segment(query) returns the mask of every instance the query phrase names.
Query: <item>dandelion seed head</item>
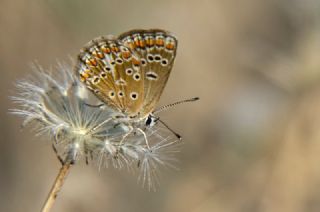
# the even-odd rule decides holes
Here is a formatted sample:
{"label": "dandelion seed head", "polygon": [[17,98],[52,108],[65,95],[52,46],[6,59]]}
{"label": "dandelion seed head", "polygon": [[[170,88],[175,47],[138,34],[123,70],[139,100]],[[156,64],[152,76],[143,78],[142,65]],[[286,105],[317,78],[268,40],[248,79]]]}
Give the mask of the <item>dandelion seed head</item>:
{"label": "dandelion seed head", "polygon": [[132,169],[135,168],[140,170],[139,180],[144,186],[154,189],[158,183],[158,176],[160,167],[168,167],[175,168],[176,161],[175,155],[178,151],[178,142],[176,138],[170,134],[167,129],[157,125],[147,128],[144,130],[150,144],[150,149],[147,148],[144,137],[140,132],[133,133],[123,139],[130,129],[125,123],[113,118],[122,114],[113,110],[106,105],[102,107],[89,106],[101,103],[72,75],[72,68],[65,64],[59,64],[51,74],[38,65],[33,66],[35,73],[32,78],[22,80],[16,83],[18,94],[11,99],[18,105],[18,109],[12,109],[11,113],[18,115],[24,118],[22,126],[31,125],[34,127],[36,135],[49,135],[57,151],[58,156],[66,160],[70,160],[74,162],[81,160],[92,160],[99,168],[112,166],[119,169],[124,168]]}

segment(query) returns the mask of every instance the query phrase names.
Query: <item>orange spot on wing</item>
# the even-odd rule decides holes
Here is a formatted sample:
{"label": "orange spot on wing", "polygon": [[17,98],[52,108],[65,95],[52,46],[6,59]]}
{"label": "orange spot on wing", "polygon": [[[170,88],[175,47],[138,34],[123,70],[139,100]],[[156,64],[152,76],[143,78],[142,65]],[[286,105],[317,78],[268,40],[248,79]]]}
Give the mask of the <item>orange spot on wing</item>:
{"label": "orange spot on wing", "polygon": [[83,74],[85,76],[86,76],[87,79],[89,76],[89,74],[93,74],[93,71],[90,69],[86,69]]}
{"label": "orange spot on wing", "polygon": [[119,47],[115,47],[115,51],[117,52],[121,52],[120,51]]}
{"label": "orange spot on wing", "polygon": [[139,47],[139,43],[140,44],[138,39],[135,39],[134,42],[135,46]]}
{"label": "orange spot on wing", "polygon": [[166,46],[167,49],[171,50],[175,49],[173,48],[175,47],[173,43],[168,43]]}
{"label": "orange spot on wing", "polygon": [[134,49],[135,47],[134,43],[130,41],[130,42],[127,43],[130,49]]}
{"label": "orange spot on wing", "polygon": [[161,46],[165,45],[164,44],[164,40],[162,38],[158,38],[156,41],[156,45]]}
{"label": "orange spot on wing", "polygon": [[93,51],[92,54],[96,57],[100,58],[100,59],[104,58],[104,56],[101,52],[97,51]]}
{"label": "orange spot on wing", "polygon": [[140,65],[140,61],[134,58],[133,59],[132,61],[133,65],[137,66]]}
{"label": "orange spot on wing", "polygon": [[105,46],[101,47],[101,49],[104,53],[108,54],[112,53],[111,52],[110,48],[104,47]]}
{"label": "orange spot on wing", "polygon": [[89,58],[91,59],[86,60],[86,62],[88,65],[97,66],[97,61],[93,58]]}
{"label": "orange spot on wing", "polygon": [[139,46],[142,48],[146,47],[145,46],[145,44],[144,40],[140,40],[139,42]]}
{"label": "orange spot on wing", "polygon": [[89,76],[89,74],[85,72],[81,73],[80,74],[80,80],[83,82],[87,81],[86,80]]}
{"label": "orange spot on wing", "polygon": [[123,58],[127,59],[131,57],[131,53],[129,52],[123,52],[122,54]]}
{"label": "orange spot on wing", "polygon": [[120,51],[118,47],[117,46],[113,46],[111,50],[114,52],[118,53]]}
{"label": "orange spot on wing", "polygon": [[81,82],[85,82],[86,80],[86,78],[85,78],[81,76],[80,75],[80,80]]}
{"label": "orange spot on wing", "polygon": [[149,37],[146,41],[146,45],[150,47],[154,45],[154,39],[150,38]]}
{"label": "orange spot on wing", "polygon": [[103,59],[104,57],[104,55],[100,52],[98,52],[97,55],[98,58]]}

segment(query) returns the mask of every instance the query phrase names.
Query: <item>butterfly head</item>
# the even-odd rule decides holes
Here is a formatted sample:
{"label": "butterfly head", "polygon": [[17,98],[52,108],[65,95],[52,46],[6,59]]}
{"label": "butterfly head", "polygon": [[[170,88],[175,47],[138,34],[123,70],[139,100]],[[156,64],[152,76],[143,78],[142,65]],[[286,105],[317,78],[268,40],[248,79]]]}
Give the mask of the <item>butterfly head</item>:
{"label": "butterfly head", "polygon": [[159,119],[159,117],[154,116],[151,112],[145,119],[145,126],[147,127],[151,127],[155,125]]}

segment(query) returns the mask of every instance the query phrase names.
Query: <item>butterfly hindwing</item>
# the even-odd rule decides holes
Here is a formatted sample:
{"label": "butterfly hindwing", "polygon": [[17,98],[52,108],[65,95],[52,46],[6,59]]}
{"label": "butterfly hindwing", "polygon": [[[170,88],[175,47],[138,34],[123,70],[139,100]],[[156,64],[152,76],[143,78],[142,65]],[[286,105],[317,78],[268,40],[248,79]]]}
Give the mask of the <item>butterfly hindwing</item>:
{"label": "butterfly hindwing", "polygon": [[145,116],[154,110],[156,105],[159,100],[170,74],[175,59],[178,41],[172,34],[163,30],[153,29],[155,30],[133,30],[122,34],[118,38],[123,44],[139,55],[141,63],[141,67],[144,78],[144,100],[142,108],[140,112],[141,116]]}
{"label": "butterfly hindwing", "polygon": [[90,41],[81,51],[78,57],[76,68],[76,72],[80,76],[80,80],[86,84],[87,88],[91,90],[99,99],[115,109],[120,111],[130,116],[134,116],[139,111],[140,111],[143,104],[144,94],[144,82],[139,57],[129,48],[123,45],[118,41],[119,40],[101,37]]}

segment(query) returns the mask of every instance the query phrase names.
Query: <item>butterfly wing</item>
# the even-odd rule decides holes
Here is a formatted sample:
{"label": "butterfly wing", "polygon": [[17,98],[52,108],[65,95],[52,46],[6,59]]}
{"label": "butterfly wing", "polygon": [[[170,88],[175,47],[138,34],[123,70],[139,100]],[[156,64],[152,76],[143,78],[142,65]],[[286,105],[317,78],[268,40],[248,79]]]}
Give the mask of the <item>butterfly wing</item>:
{"label": "butterfly wing", "polygon": [[139,55],[141,63],[141,67],[144,78],[144,100],[142,108],[140,112],[140,116],[144,117],[153,111],[155,107],[158,102],[163,91],[172,69],[176,54],[177,46],[178,43],[176,38],[170,33],[166,31],[157,29],[150,30],[133,30],[122,34],[118,38],[124,45]]}
{"label": "butterfly wing", "polygon": [[144,82],[139,57],[131,49],[123,46],[118,40],[104,37],[100,37],[91,41],[82,49],[80,54],[79,54],[76,66],[76,73],[80,79],[87,87],[90,90],[102,101],[111,107],[130,116],[134,116],[139,110],[140,112],[143,103],[144,95]]}

